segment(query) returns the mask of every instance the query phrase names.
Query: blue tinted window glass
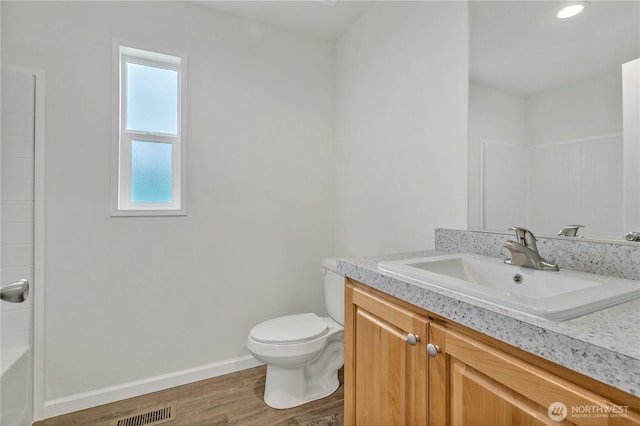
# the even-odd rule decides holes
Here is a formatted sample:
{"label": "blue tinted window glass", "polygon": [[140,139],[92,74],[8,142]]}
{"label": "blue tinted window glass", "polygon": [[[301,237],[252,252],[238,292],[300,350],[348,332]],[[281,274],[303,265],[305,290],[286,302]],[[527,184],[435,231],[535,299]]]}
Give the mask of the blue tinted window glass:
{"label": "blue tinted window glass", "polygon": [[164,143],[133,140],[132,145],[132,202],[137,203],[170,203],[172,200],[172,145],[168,143]]}
{"label": "blue tinted window glass", "polygon": [[131,63],[127,63],[127,90],[126,121],[128,130],[142,131],[160,133],[177,134],[177,71]]}

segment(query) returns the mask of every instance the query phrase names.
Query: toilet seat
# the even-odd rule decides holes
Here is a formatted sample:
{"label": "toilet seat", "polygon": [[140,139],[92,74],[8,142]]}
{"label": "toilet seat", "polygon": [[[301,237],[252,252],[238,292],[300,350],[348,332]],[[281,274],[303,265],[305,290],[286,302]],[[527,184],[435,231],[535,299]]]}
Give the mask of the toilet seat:
{"label": "toilet seat", "polygon": [[328,333],[328,323],[314,313],[305,313],[279,317],[265,321],[255,326],[250,332],[250,337],[257,342],[269,344],[282,344],[301,343],[316,339]]}

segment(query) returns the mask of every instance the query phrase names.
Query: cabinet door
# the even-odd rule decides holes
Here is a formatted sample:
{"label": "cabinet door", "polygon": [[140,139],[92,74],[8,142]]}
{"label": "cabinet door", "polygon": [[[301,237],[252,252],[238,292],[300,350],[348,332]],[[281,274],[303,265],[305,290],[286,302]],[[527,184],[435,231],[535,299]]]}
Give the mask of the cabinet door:
{"label": "cabinet door", "polygon": [[439,354],[429,358],[429,397],[430,425],[492,425],[556,425],[560,424],[599,425],[638,424],[637,413],[625,412],[625,407],[616,406],[603,397],[461,333],[452,331],[431,323],[429,329],[429,343],[439,346]]}
{"label": "cabinet door", "polygon": [[[345,424],[352,425],[418,426],[427,424],[427,364],[424,341],[427,334],[427,320],[411,312],[366,292],[347,285],[345,296],[346,300],[345,323]],[[410,335],[415,336],[418,341],[414,342]]]}

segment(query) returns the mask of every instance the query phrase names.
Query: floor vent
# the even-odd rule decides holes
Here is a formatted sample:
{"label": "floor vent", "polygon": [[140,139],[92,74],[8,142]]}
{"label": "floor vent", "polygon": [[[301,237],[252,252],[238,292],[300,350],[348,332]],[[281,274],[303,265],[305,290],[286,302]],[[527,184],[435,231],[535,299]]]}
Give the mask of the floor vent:
{"label": "floor vent", "polygon": [[168,406],[165,406],[149,409],[142,413],[116,419],[110,426],[154,426],[174,420],[175,416],[175,408],[172,404]]}

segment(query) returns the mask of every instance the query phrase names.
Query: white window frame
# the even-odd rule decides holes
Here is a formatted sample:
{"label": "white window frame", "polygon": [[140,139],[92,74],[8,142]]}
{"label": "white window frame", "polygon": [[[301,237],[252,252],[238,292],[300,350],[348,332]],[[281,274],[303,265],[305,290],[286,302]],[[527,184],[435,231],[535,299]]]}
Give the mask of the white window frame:
{"label": "white window frame", "polygon": [[[114,40],[113,48],[114,62],[113,77],[113,129],[114,139],[112,161],[112,216],[155,216],[186,215],[186,81],[187,61],[186,54],[171,52],[161,49],[147,47]],[[126,96],[127,80],[126,63],[131,63],[173,70],[178,73],[177,116],[177,135],[126,130]],[[168,203],[132,203],[131,198],[132,176],[132,146],[133,140],[172,144],[172,201]]]}

